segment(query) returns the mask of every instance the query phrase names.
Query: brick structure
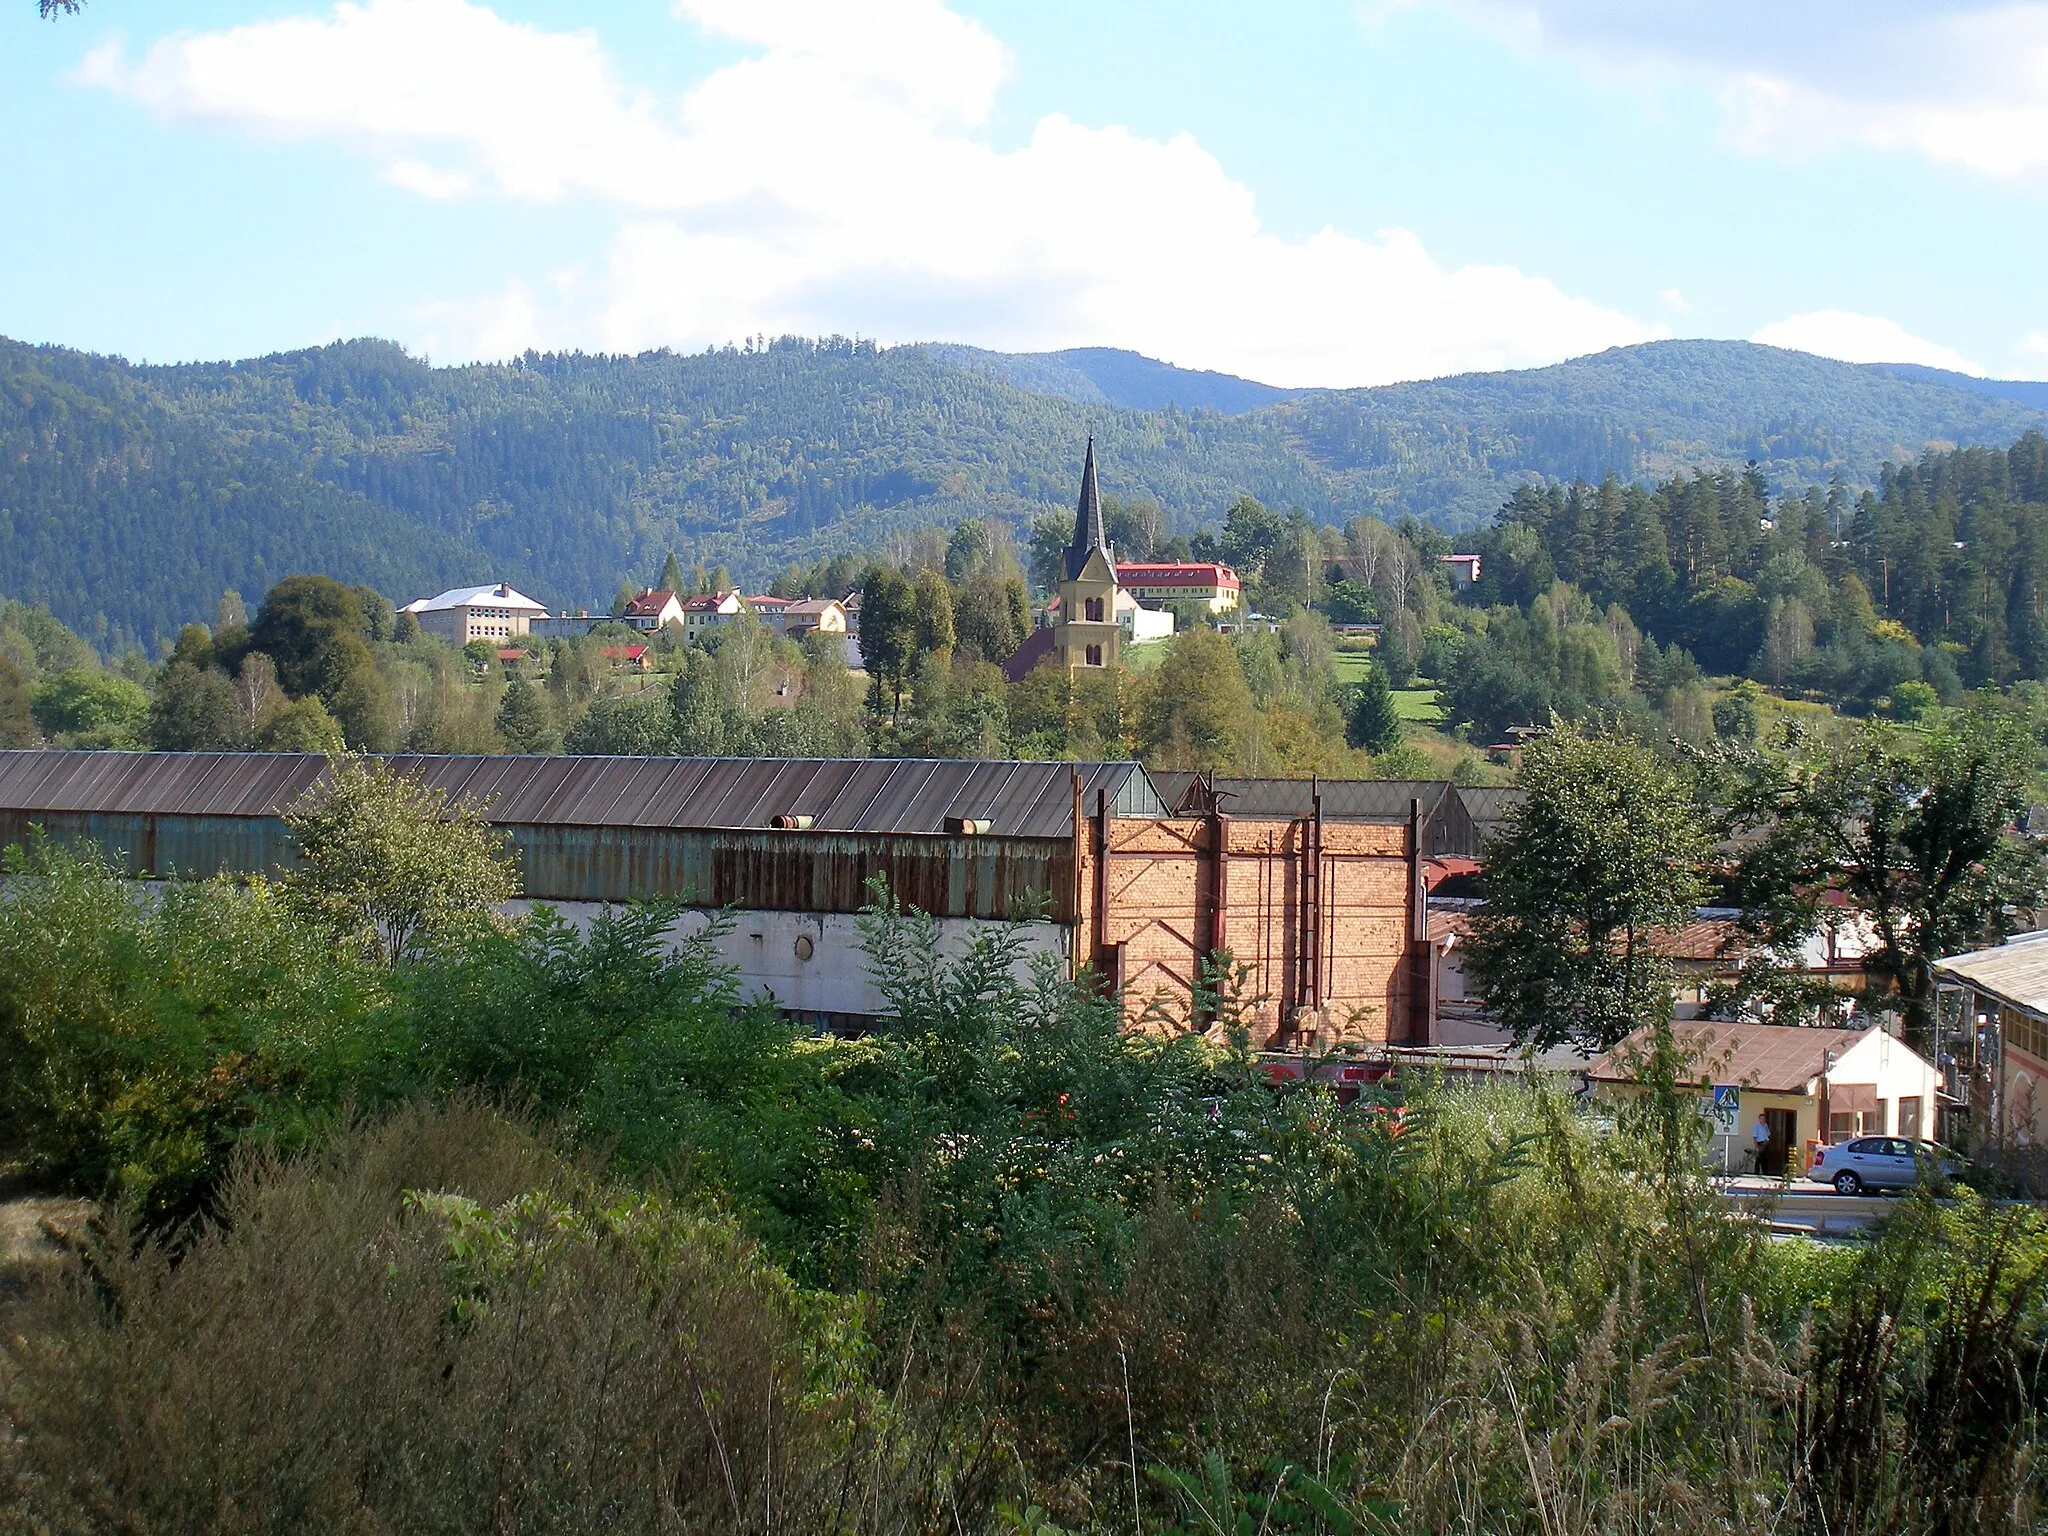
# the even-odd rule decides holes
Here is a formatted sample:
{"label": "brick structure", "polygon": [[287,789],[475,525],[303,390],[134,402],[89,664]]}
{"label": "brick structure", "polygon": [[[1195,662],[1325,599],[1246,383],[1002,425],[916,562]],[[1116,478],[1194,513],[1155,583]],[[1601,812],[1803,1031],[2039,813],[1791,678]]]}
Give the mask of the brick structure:
{"label": "brick structure", "polygon": [[1217,1021],[1197,1008],[1196,990],[1210,957],[1224,950],[1246,975],[1236,1004],[1256,1046],[1295,1049],[1420,1040],[1427,1023],[1428,952],[1424,937],[1419,843],[1424,829],[1419,806],[1409,820],[1338,821],[1319,815],[1237,817],[1222,812],[1151,820],[1105,816],[1097,806],[1078,820],[1075,959],[1123,989],[1132,1027],[1166,1030],[1212,1027]]}

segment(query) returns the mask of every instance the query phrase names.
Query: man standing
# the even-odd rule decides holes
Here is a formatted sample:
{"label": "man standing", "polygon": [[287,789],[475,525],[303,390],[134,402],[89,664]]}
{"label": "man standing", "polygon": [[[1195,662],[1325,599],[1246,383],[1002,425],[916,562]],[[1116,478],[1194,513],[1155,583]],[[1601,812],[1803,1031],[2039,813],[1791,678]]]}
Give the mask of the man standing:
{"label": "man standing", "polygon": [[1759,1111],[1751,1133],[1754,1146],[1754,1156],[1753,1171],[1759,1174],[1764,1172],[1765,1157],[1772,1138],[1772,1133],[1765,1115]]}

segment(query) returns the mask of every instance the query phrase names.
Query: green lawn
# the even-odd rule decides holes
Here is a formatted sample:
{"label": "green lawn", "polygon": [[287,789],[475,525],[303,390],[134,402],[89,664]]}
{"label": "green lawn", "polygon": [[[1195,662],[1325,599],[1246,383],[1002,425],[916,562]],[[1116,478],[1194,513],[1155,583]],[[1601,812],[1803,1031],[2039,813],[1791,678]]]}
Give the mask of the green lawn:
{"label": "green lawn", "polygon": [[1392,690],[1392,697],[1398,717],[1404,721],[1435,725],[1442,719],[1442,711],[1437,702],[1440,691],[1433,687]]}
{"label": "green lawn", "polygon": [[1336,651],[1333,660],[1333,669],[1338,682],[1344,684],[1354,684],[1362,682],[1371,665],[1372,657],[1370,652],[1360,651]]}

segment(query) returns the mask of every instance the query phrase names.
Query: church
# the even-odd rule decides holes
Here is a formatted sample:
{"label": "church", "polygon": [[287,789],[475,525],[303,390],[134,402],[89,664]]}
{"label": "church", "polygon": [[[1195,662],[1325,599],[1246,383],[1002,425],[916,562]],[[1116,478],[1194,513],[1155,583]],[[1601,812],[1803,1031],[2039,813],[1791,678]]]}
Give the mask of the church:
{"label": "church", "polygon": [[[1054,598],[1048,606],[1048,621],[1003,668],[1013,682],[1050,657],[1071,672],[1119,665],[1125,646],[1169,638],[1175,630],[1171,612],[1144,607],[1126,583],[1123,572],[1140,568],[1119,566],[1107,534],[1100,497],[1092,436],[1087,443],[1073,537],[1056,574]],[[1234,588],[1236,578],[1223,567],[1205,567],[1201,570],[1225,571]],[[1146,566],[1147,571],[1169,570],[1169,566]]]}

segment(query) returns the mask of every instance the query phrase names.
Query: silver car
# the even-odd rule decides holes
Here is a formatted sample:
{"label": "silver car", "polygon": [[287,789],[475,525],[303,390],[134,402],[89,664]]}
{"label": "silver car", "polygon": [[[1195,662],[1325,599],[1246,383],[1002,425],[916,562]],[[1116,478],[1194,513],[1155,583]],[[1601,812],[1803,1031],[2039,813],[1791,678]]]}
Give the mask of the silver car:
{"label": "silver car", "polygon": [[1961,1171],[1961,1161],[1938,1144],[1890,1136],[1864,1136],[1839,1145],[1819,1148],[1806,1175],[1810,1180],[1830,1184],[1842,1195],[1853,1196],[1869,1191],[1909,1188],[1934,1172],[1951,1177]]}

